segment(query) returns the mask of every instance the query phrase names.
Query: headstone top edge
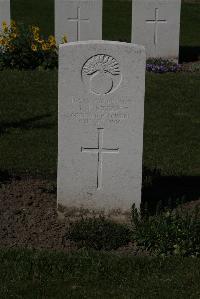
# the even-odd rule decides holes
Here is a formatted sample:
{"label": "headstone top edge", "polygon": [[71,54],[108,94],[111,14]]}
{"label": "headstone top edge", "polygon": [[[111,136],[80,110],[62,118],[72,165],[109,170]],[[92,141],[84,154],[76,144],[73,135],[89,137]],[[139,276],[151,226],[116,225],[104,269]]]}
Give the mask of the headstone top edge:
{"label": "headstone top edge", "polygon": [[167,2],[165,3],[171,3],[169,2],[173,3],[177,3],[176,2],[180,3],[183,1],[181,0],[131,0],[134,2],[146,3],[150,2],[148,3],[154,2],[163,3]]}
{"label": "headstone top edge", "polygon": [[93,45],[99,46],[97,45],[114,46],[125,46],[131,48],[140,50],[144,52],[145,54],[145,47],[142,45],[138,45],[138,44],[122,42],[114,41],[96,40],[90,40],[86,41],[70,42],[69,43],[61,44],[59,46],[59,50],[63,49],[64,48],[76,46],[81,45]]}
{"label": "headstone top edge", "polygon": [[55,2],[102,2],[102,0],[55,0]]}

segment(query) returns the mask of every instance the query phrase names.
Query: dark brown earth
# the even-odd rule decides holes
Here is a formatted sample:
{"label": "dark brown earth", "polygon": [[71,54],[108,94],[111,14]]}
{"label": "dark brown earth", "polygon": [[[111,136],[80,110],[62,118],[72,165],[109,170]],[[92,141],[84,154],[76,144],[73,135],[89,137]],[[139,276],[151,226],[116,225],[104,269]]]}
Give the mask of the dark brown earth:
{"label": "dark brown earth", "polygon": [[74,248],[74,245],[67,243],[64,237],[66,233],[67,223],[58,221],[56,207],[56,194],[51,192],[48,181],[42,181],[38,179],[27,179],[29,178],[21,180],[14,180],[9,184],[3,185],[0,190],[0,247],[18,247],[43,249],[70,250]]}
{"label": "dark brown earth", "polygon": [[[56,191],[52,184],[45,180],[28,178],[21,179],[14,179],[9,183],[4,184],[0,186],[0,247],[9,248],[21,248],[44,249],[48,249],[68,252],[79,249],[76,245],[65,238],[66,232],[69,225],[69,221],[60,221],[57,216],[56,199]],[[133,244],[131,243],[119,249],[116,252],[137,255],[147,255],[147,253],[138,248]],[[200,201],[195,201],[197,202],[187,204],[186,207],[191,208],[200,203]]]}

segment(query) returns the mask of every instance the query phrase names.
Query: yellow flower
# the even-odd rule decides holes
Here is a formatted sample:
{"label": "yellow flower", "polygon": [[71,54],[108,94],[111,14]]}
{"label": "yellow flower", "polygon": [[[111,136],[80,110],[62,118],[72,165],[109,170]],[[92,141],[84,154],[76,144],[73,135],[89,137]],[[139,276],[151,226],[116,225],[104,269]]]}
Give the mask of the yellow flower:
{"label": "yellow flower", "polygon": [[37,51],[37,46],[34,44],[32,44],[31,47],[32,51],[35,51],[33,52]]}
{"label": "yellow flower", "polygon": [[35,40],[35,41],[39,41],[39,33],[37,33],[35,32],[33,36]]}
{"label": "yellow flower", "polygon": [[0,45],[4,45],[5,44],[5,40],[2,38],[0,38]]}
{"label": "yellow flower", "polygon": [[5,26],[7,27],[7,25],[6,21],[3,21],[2,23],[2,27],[6,27]]}
{"label": "yellow flower", "polygon": [[44,42],[42,45],[42,50],[46,51],[47,50],[49,49],[48,44]]}
{"label": "yellow flower", "polygon": [[16,27],[16,22],[13,20],[11,20],[11,27]]}
{"label": "yellow flower", "polygon": [[43,39],[39,40],[41,39],[37,40],[37,43],[42,44],[45,42]]}
{"label": "yellow flower", "polygon": [[10,39],[3,37],[4,38],[0,38],[0,45],[5,46],[3,47],[8,47],[9,45]]}
{"label": "yellow flower", "polygon": [[7,46],[8,46],[8,45],[10,41],[10,39],[8,38],[4,38],[6,37],[2,38],[1,43],[2,45]]}
{"label": "yellow flower", "polygon": [[50,46],[55,46],[56,45],[56,41],[54,36],[50,35],[48,39]]}
{"label": "yellow flower", "polygon": [[12,33],[11,32],[10,37],[15,39],[17,36],[17,34],[16,33]]}
{"label": "yellow flower", "polygon": [[40,27],[34,26],[31,27],[33,33],[38,33],[40,29],[38,28]]}
{"label": "yellow flower", "polygon": [[11,20],[10,26],[12,30],[16,30],[16,22],[13,20]]}
{"label": "yellow flower", "polygon": [[51,47],[49,43],[47,41],[46,45],[46,49],[49,50],[50,50],[50,46]]}
{"label": "yellow flower", "polygon": [[62,43],[67,43],[67,36],[65,34],[62,39]]}
{"label": "yellow flower", "polygon": [[8,29],[6,21],[3,21],[2,23],[2,27],[4,32],[8,32]]}

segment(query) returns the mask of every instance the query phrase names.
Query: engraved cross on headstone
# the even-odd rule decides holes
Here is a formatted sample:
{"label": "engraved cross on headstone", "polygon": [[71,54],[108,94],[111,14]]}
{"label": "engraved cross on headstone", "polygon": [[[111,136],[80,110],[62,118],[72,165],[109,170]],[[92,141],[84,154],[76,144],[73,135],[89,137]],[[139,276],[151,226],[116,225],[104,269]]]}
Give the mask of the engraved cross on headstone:
{"label": "engraved cross on headstone", "polygon": [[146,20],[146,23],[150,23],[154,24],[154,44],[157,45],[158,41],[158,27],[159,23],[165,23],[166,25],[167,21],[163,19],[159,19],[159,9],[157,8],[155,8],[155,19],[153,20]]}
{"label": "engraved cross on headstone", "polygon": [[97,189],[101,189],[102,185],[102,176],[103,158],[103,154],[114,154],[119,153],[119,148],[104,148],[103,145],[103,133],[104,129],[102,128],[98,128],[98,146],[95,148],[87,148],[81,147],[81,152],[86,153],[94,153],[98,155],[97,175]]}
{"label": "engraved cross on headstone", "polygon": [[77,29],[77,41],[80,41],[81,37],[80,38],[81,26],[81,22],[85,21],[86,22],[90,22],[90,20],[88,19],[82,19],[81,16],[80,7],[77,7],[77,18],[68,18],[68,20],[76,23]]}

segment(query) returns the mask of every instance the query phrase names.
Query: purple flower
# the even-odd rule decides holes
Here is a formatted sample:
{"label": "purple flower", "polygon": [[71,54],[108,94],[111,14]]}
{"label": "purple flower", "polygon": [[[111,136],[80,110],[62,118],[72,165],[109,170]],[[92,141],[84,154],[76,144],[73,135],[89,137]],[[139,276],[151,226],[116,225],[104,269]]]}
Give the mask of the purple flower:
{"label": "purple flower", "polygon": [[160,73],[175,72],[180,71],[181,67],[179,64],[176,64],[167,60],[157,59],[150,59],[151,62],[147,62],[146,69],[149,72]]}

